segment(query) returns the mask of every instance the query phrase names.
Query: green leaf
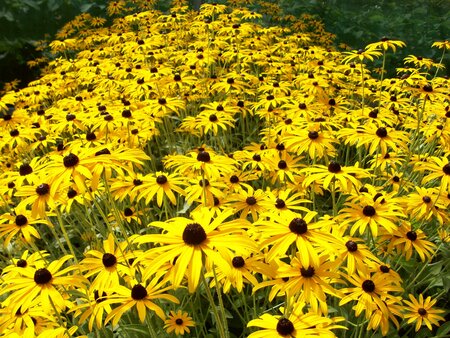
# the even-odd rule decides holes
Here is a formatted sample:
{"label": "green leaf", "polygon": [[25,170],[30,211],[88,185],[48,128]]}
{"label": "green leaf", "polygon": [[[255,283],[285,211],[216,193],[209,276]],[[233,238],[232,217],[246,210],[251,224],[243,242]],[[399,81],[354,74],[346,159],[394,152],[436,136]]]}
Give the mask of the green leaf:
{"label": "green leaf", "polygon": [[15,21],[14,16],[12,13],[13,12],[7,11],[2,11],[4,10],[0,11],[0,19],[4,18],[5,19],[10,22],[14,22]]}
{"label": "green leaf", "polygon": [[56,12],[61,6],[61,2],[58,0],[48,0],[47,3],[47,8],[52,12]]}
{"label": "green leaf", "polygon": [[39,11],[40,9],[40,1],[32,0],[22,0],[22,6],[25,5],[29,7],[35,9],[33,10]]}
{"label": "green leaf", "polygon": [[435,337],[437,338],[438,337],[442,338],[444,337],[448,337],[450,332],[450,322],[446,322],[438,329]]}

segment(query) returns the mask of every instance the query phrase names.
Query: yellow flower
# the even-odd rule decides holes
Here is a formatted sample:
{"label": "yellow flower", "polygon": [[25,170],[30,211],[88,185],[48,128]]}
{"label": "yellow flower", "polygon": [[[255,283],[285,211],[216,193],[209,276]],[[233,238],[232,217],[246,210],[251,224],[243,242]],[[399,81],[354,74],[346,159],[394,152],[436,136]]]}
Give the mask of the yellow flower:
{"label": "yellow flower", "polygon": [[439,321],[446,321],[443,317],[438,314],[446,312],[444,311],[433,307],[437,301],[437,299],[432,299],[429,295],[425,300],[422,294],[419,295],[418,301],[415,296],[409,293],[409,298],[411,301],[404,300],[404,303],[409,307],[404,315],[405,319],[408,319],[407,323],[410,324],[416,321],[415,329],[416,333],[424,323],[427,326],[429,330],[432,330],[432,325],[439,326]]}
{"label": "yellow flower", "polygon": [[362,185],[358,178],[369,177],[370,175],[366,170],[358,168],[357,166],[342,167],[338,162],[331,161],[328,166],[318,165],[307,168],[301,170],[300,173],[304,173],[306,177],[303,182],[303,186],[308,187],[314,184],[321,184],[324,189],[328,190],[336,188],[345,193],[350,193],[354,189],[358,189]]}
{"label": "yellow flower", "polygon": [[366,46],[366,49],[381,49],[385,51],[387,51],[389,48],[396,52],[396,47],[405,47],[406,45],[403,41],[397,40],[393,40],[386,37],[383,37],[380,41],[373,43],[370,44]]}
{"label": "yellow flower", "polygon": [[345,319],[341,317],[337,317],[331,318],[322,316],[313,311],[309,310],[307,313],[303,313],[304,303],[299,302],[294,304],[294,310],[287,316],[273,315],[266,313],[262,314],[258,319],[251,320],[247,325],[249,327],[257,326],[263,329],[252,333],[247,338],[276,338],[299,337],[317,337],[332,338],[337,336],[330,330],[344,327],[336,324],[336,323]]}
{"label": "yellow flower", "polygon": [[163,229],[165,233],[143,235],[136,239],[137,243],[156,243],[160,245],[151,249],[137,259],[152,259],[151,263],[144,273],[144,279],[148,278],[159,270],[163,265],[176,259],[173,276],[171,281],[174,287],[179,287],[185,275],[187,275],[188,289],[191,293],[195,291],[198,285],[203,268],[205,258],[216,265],[224,266],[228,264],[218,252],[227,249],[234,251],[239,250],[246,252],[256,251],[256,244],[247,236],[242,228],[248,224],[243,221],[235,221],[225,222],[225,220],[233,214],[233,210],[227,210],[213,218],[213,213],[206,208],[204,208],[191,215],[193,219],[178,217],[170,219],[164,222],[154,222],[150,225]]}
{"label": "yellow flower", "polygon": [[382,54],[379,49],[375,47],[368,46],[367,45],[365,50],[361,49],[357,50],[353,50],[349,52],[345,52],[342,54],[347,55],[342,61],[345,65],[351,62],[358,61],[361,63],[365,60],[369,60],[372,61],[382,55]]}
{"label": "yellow flower", "polygon": [[195,326],[195,323],[189,315],[185,312],[178,310],[177,312],[173,311],[170,311],[169,318],[165,320],[164,329],[169,333],[173,332],[177,335],[184,335],[184,333],[190,333],[189,327]]}
{"label": "yellow flower", "polygon": [[[65,309],[67,304],[63,296],[67,295],[67,286],[77,287],[83,289],[88,281],[83,276],[76,274],[68,275],[68,273],[78,269],[78,266],[74,265],[69,266],[60,270],[64,263],[73,258],[70,254],[51,262],[48,266],[35,269],[24,269],[20,270],[21,276],[16,276],[4,281],[5,285],[0,294],[11,293],[4,302],[10,308],[12,312],[16,312],[20,308],[24,311],[29,308],[34,300],[39,298],[43,309],[47,309],[50,311],[54,307],[61,311]],[[43,263],[43,261],[39,261],[35,263]]]}
{"label": "yellow flower", "polygon": [[128,242],[124,241],[115,246],[115,239],[113,234],[109,234],[107,239],[103,240],[103,252],[96,250],[89,250],[86,254],[87,257],[80,262],[80,265],[85,277],[91,277],[95,276],[90,286],[91,290],[97,290],[100,294],[119,285],[119,280],[126,277],[130,278],[133,274],[128,261],[130,259],[135,258],[134,253],[126,250],[127,248]]}
{"label": "yellow flower", "polygon": [[154,300],[163,299],[178,304],[179,300],[174,296],[165,292],[173,288],[171,286],[165,287],[167,280],[163,280],[159,281],[158,278],[154,278],[149,282],[147,286],[137,283],[130,289],[121,285],[115,287],[110,290],[115,292],[104,301],[98,304],[103,307],[120,302],[120,305],[114,308],[107,316],[105,320],[105,324],[111,321],[113,326],[117,325],[117,324],[124,313],[130,310],[131,308],[136,307],[140,321],[144,322],[148,309],[155,312],[157,316],[164,320],[165,320],[166,316],[162,308],[155,303]]}
{"label": "yellow flower", "polygon": [[4,240],[4,247],[8,246],[12,238],[18,234],[20,235],[19,239],[24,239],[26,243],[32,243],[33,240],[32,237],[37,238],[41,238],[38,231],[33,225],[39,224],[46,223],[45,221],[41,221],[32,217],[31,212],[22,207],[21,208],[17,207],[14,211],[14,213],[8,214],[7,213],[0,216],[0,238],[7,237]]}

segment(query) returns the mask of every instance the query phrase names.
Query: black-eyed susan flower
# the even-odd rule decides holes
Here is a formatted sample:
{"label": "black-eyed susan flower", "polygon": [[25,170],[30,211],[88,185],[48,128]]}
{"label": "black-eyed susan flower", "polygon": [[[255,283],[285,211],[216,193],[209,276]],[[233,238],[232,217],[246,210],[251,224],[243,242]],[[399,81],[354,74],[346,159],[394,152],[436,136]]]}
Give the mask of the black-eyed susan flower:
{"label": "black-eyed susan flower", "polygon": [[287,296],[297,298],[298,301],[309,304],[314,312],[328,314],[328,308],[326,300],[326,294],[334,296],[342,296],[336,288],[331,284],[344,282],[338,278],[341,277],[337,271],[339,262],[329,260],[329,255],[322,255],[318,257],[317,261],[310,261],[308,265],[303,265],[301,258],[303,254],[299,250],[288,264],[282,264],[277,271],[277,276],[286,279],[281,288],[281,291],[286,293]]}
{"label": "black-eyed susan flower", "polygon": [[101,294],[106,290],[113,289],[120,284],[120,278],[129,277],[134,277],[128,259],[136,258],[133,252],[127,250],[128,242],[126,241],[121,242],[116,245],[114,234],[109,234],[107,239],[103,240],[103,250],[99,251],[93,249],[86,252],[86,258],[80,262],[80,269],[84,272],[84,276],[88,278],[93,277],[90,287],[93,290],[97,290]]}
{"label": "black-eyed susan flower", "polygon": [[59,193],[55,191],[51,193],[52,189],[50,184],[45,182],[40,181],[41,183],[34,185],[29,185],[23,186],[16,192],[16,196],[23,197],[18,206],[18,207],[23,208],[27,206],[31,205],[31,216],[34,218],[45,218],[47,209],[54,210],[57,208],[59,201]]}
{"label": "black-eyed susan flower", "polygon": [[177,335],[183,335],[186,333],[190,333],[190,327],[192,327],[196,324],[188,314],[188,313],[187,313],[180,310],[176,311],[170,311],[169,318],[165,320],[164,328],[168,334],[173,332]]}
{"label": "black-eyed susan flower", "polygon": [[268,261],[283,257],[288,251],[291,245],[295,243],[297,249],[300,253],[300,258],[303,266],[307,267],[313,263],[318,267],[319,261],[318,248],[339,244],[339,239],[334,237],[330,234],[320,230],[321,226],[314,223],[313,219],[318,213],[314,211],[308,211],[305,215],[297,214],[288,214],[266,220],[262,219],[255,222],[257,232],[261,233],[261,248],[269,247],[267,255]]}
{"label": "black-eyed susan flower", "polygon": [[335,188],[345,193],[349,193],[354,189],[359,189],[361,183],[358,178],[370,177],[370,175],[367,171],[356,166],[341,166],[337,161],[330,161],[328,166],[318,165],[303,169],[300,170],[300,173],[304,173],[306,176],[303,182],[303,186],[308,187],[313,184],[318,183],[322,185],[323,189],[330,190]]}
{"label": "black-eyed susan flower", "polygon": [[299,302],[294,305],[294,309],[288,316],[272,315],[267,313],[263,314],[257,319],[252,320],[246,325],[249,327],[257,326],[263,329],[252,333],[247,337],[252,338],[278,338],[310,336],[330,337],[336,337],[335,333],[330,330],[335,329],[342,328],[344,327],[336,324],[336,323],[344,319],[341,317],[337,317],[331,318],[322,316],[310,310],[306,313],[303,313],[304,303]]}
{"label": "black-eyed susan flower", "polygon": [[8,246],[12,239],[18,234],[19,239],[23,239],[26,243],[30,243],[33,241],[33,237],[36,238],[41,238],[41,237],[36,227],[37,224],[47,223],[46,222],[32,217],[31,212],[23,208],[16,207],[13,213],[7,213],[0,216],[0,237],[4,237],[4,246]]}
{"label": "black-eyed susan flower", "polygon": [[220,256],[219,252],[226,249],[234,251],[250,252],[255,251],[256,245],[245,233],[242,227],[247,226],[247,222],[237,221],[224,221],[233,214],[233,210],[227,210],[213,218],[211,213],[206,207],[191,215],[192,219],[181,217],[172,218],[164,222],[154,222],[150,225],[163,229],[165,233],[144,235],[136,239],[136,243],[156,243],[160,245],[151,249],[137,260],[149,258],[151,262],[143,277],[148,278],[159,270],[166,262],[170,262],[176,259],[173,277],[170,282],[176,287],[180,287],[183,277],[187,277],[189,291],[194,292],[198,285],[205,262],[205,257],[214,264],[218,264],[226,269],[228,263]]}
{"label": "black-eyed susan flower", "polygon": [[425,300],[423,294],[420,294],[418,299],[412,294],[407,295],[411,301],[405,300],[403,301],[408,307],[404,316],[408,324],[415,323],[415,332],[419,331],[423,324],[425,324],[429,330],[432,330],[432,325],[439,326],[439,321],[445,321],[445,319],[439,314],[443,314],[445,311],[434,307],[438,299],[433,299],[429,295]]}
{"label": "black-eyed susan flower", "polygon": [[67,305],[64,296],[67,291],[62,288],[70,285],[74,287],[84,288],[88,281],[80,274],[68,274],[78,269],[78,266],[73,265],[63,268],[62,267],[68,260],[72,259],[72,255],[66,255],[57,260],[51,262],[45,267],[40,264],[41,267],[37,268],[20,270],[20,275],[4,281],[5,287],[1,290],[1,294],[9,294],[4,304],[9,307],[12,312],[17,312],[20,308],[24,311],[29,308],[34,300],[38,298],[41,303],[43,308],[51,311],[54,307],[60,311],[65,309]]}
{"label": "black-eyed susan flower", "polygon": [[378,237],[379,228],[382,227],[389,233],[393,233],[397,228],[397,224],[398,220],[404,217],[399,206],[392,201],[388,202],[382,198],[374,200],[371,198],[362,198],[357,202],[347,202],[346,207],[340,210],[339,218],[343,220],[343,224],[351,224],[352,226],[350,233],[352,236],[358,229],[360,234],[364,233],[368,226],[371,232],[374,237]]}
{"label": "black-eyed susan flower", "polygon": [[124,314],[135,306],[138,313],[139,320],[144,323],[147,313],[147,309],[154,312],[157,316],[163,320],[167,317],[161,307],[154,302],[154,300],[163,299],[178,304],[179,300],[174,296],[166,292],[172,288],[172,286],[166,286],[167,280],[159,280],[158,278],[154,278],[147,284],[134,283],[131,289],[125,286],[119,285],[114,288],[114,293],[98,305],[103,307],[119,303],[107,316],[105,320],[105,324],[112,320],[112,325],[115,326]]}
{"label": "black-eyed susan flower", "polygon": [[421,171],[425,170],[430,171],[424,177],[422,181],[425,184],[432,181],[439,180],[435,182],[445,190],[450,191],[450,160],[446,157],[440,157],[432,156],[427,164],[417,169]]}
{"label": "black-eyed susan flower", "polygon": [[54,314],[46,312],[39,304],[39,300],[35,299],[27,310],[19,308],[16,312],[11,312],[10,308],[4,308],[0,309],[1,316],[0,323],[0,331],[8,337],[35,337],[42,333],[46,329],[57,326],[57,324],[54,320]]}
{"label": "black-eyed susan flower", "polygon": [[198,152],[194,151],[190,152],[187,156],[183,155],[171,155],[167,156],[164,162],[166,168],[174,168],[174,170],[182,174],[191,176],[204,174],[208,179],[221,177],[219,175],[235,171],[236,161],[226,156],[219,155],[211,151],[202,150]]}
{"label": "black-eyed susan flower", "polygon": [[180,195],[185,195],[185,191],[182,187],[187,184],[184,178],[175,173],[168,173],[159,171],[154,174],[150,174],[143,177],[143,182],[139,189],[140,192],[138,198],[144,200],[147,205],[156,195],[157,204],[160,208],[163,204],[164,197],[165,195],[173,205],[177,205],[177,198],[174,192]]}
{"label": "black-eyed susan flower", "polygon": [[259,189],[255,190],[249,186],[247,190],[242,190],[238,193],[234,194],[230,197],[231,201],[230,206],[234,208],[236,212],[240,212],[240,217],[245,220],[250,214],[254,222],[256,221],[261,213],[267,212],[267,201],[268,203],[267,194],[263,190]]}
{"label": "black-eyed susan flower", "polygon": [[225,251],[222,253],[229,266],[222,270],[221,265],[217,267],[216,276],[212,271],[206,275],[212,278],[210,285],[213,288],[216,284],[216,279],[222,286],[224,293],[228,293],[232,286],[238,292],[242,292],[245,284],[250,284],[254,286],[258,285],[258,280],[255,275],[259,273],[265,276],[275,276],[275,271],[271,266],[264,262],[264,254],[244,254],[243,256],[239,254],[234,254]]}
{"label": "black-eyed susan flower", "polygon": [[422,261],[426,261],[427,259],[431,259],[432,256],[436,247],[434,243],[428,240],[426,234],[420,229],[415,230],[411,228],[411,225],[406,222],[402,222],[400,227],[391,235],[382,236],[382,240],[388,240],[390,241],[387,247],[389,251],[395,248],[398,253],[404,255],[407,261],[411,258],[414,252],[417,252]]}
{"label": "black-eyed susan flower", "polygon": [[393,280],[383,275],[377,274],[372,275],[369,273],[365,274],[360,272],[351,275],[344,276],[354,286],[340,290],[348,295],[341,298],[339,305],[341,306],[353,300],[357,302],[353,309],[355,310],[355,315],[358,316],[364,311],[367,319],[369,319],[372,314],[377,308],[385,313],[389,312],[386,301],[390,300],[397,301],[397,298],[390,292],[399,292],[403,290],[400,286],[396,285]]}
{"label": "black-eyed susan flower", "polygon": [[86,295],[86,299],[82,299],[80,303],[71,308],[69,312],[74,312],[74,316],[79,318],[79,322],[83,323],[88,319],[88,329],[92,332],[94,325],[99,329],[103,327],[103,323],[106,317],[112,310],[111,305],[101,305],[99,304],[109,298],[106,292],[99,293],[98,290],[93,290]]}
{"label": "black-eyed susan flower", "polygon": [[329,156],[333,156],[335,149],[333,143],[337,142],[330,132],[320,130],[319,125],[311,125],[309,129],[296,129],[289,133],[286,133],[283,138],[283,142],[286,146],[287,150],[297,153],[298,155],[307,153],[312,160],[323,158],[325,153]]}

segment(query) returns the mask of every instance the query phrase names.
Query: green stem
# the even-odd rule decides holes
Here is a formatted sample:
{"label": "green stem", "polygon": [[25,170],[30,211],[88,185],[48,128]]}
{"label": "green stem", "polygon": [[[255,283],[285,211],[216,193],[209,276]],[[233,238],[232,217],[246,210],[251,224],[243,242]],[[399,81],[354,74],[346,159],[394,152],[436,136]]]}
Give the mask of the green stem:
{"label": "green stem", "polygon": [[227,338],[223,324],[222,319],[221,319],[217,309],[215,303],[214,299],[212,295],[208,284],[205,277],[204,270],[202,270],[201,277],[202,282],[205,288],[208,300],[212,309],[214,316],[216,320],[217,329],[219,334],[219,337],[223,338]]}

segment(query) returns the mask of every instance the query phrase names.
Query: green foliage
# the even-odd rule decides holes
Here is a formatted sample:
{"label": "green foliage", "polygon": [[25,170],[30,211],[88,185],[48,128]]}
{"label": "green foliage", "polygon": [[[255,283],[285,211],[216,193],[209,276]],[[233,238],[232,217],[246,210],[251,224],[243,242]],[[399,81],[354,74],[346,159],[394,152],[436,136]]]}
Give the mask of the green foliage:
{"label": "green foliage", "polygon": [[[298,16],[305,12],[318,15],[325,25],[326,30],[336,35],[336,44],[344,43],[353,49],[364,48],[367,44],[378,41],[383,37],[405,41],[408,47],[399,50],[395,57],[388,60],[388,68],[393,69],[401,64],[403,58],[411,54],[436,59],[440,57],[440,50],[430,48],[433,42],[449,39],[450,25],[450,20],[443,19],[450,17],[450,1],[442,0],[391,1],[368,0],[364,1],[352,0],[345,1],[331,0],[310,0],[304,1],[284,0],[279,2],[285,13]],[[447,59],[447,75],[449,71],[450,63]]]}

